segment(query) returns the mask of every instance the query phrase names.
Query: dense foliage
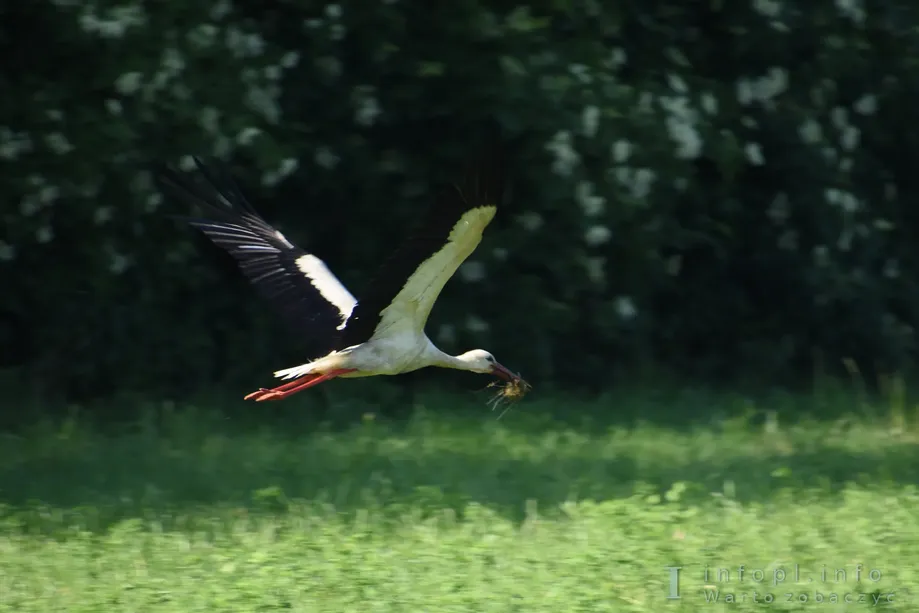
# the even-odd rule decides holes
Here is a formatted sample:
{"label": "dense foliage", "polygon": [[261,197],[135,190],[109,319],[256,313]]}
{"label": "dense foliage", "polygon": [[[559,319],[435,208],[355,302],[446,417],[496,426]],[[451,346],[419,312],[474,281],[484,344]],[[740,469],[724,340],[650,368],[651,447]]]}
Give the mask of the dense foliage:
{"label": "dense foliage", "polygon": [[184,211],[157,195],[152,174],[160,161],[190,169],[191,153],[231,159],[245,189],[266,217],[321,254],[358,295],[380,257],[405,232],[431,191],[468,151],[464,135],[487,118],[524,143],[512,162],[512,192],[506,209],[438,304],[428,331],[448,351],[483,345],[533,380],[606,383],[617,368],[659,364],[691,375],[729,376],[751,371],[772,379],[809,369],[818,353],[830,365],[848,357],[884,369],[905,368],[914,357],[919,291],[914,243],[919,215],[908,203],[916,197],[916,98],[919,55],[918,6],[891,0],[868,12],[862,2],[643,3],[555,2],[513,7],[466,0],[442,4],[405,1],[335,4],[300,0],[199,3],[52,0],[4,6],[0,45],[9,65],[0,77],[0,183],[4,192],[0,254],[3,288],[2,364],[42,389],[85,395],[120,387],[174,392],[225,378],[248,381],[303,357],[299,339],[290,339],[222,254],[166,217]]}

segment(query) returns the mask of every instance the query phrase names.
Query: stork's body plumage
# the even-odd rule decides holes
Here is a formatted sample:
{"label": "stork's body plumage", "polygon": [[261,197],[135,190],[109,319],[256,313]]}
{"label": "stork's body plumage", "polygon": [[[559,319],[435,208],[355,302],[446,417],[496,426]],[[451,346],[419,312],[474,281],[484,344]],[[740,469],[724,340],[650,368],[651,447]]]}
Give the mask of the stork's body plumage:
{"label": "stork's body plumage", "polygon": [[246,396],[257,401],[282,398],[335,377],[346,378],[400,374],[431,366],[493,374],[508,381],[520,379],[481,348],[454,357],[439,350],[423,331],[433,305],[447,281],[481,241],[484,229],[494,217],[504,187],[499,168],[492,162],[467,173],[463,182],[442,192],[419,231],[408,239],[386,262],[362,299],[358,301],[319,258],[295,246],[256,213],[227,173],[210,168],[195,159],[206,185],[197,184],[169,170],[160,181],[169,192],[208,211],[210,217],[186,219],[234,257],[245,275],[266,296],[276,303],[291,323],[323,346],[326,355],[310,362],[275,372],[276,377],[292,381],[271,390],[263,389]]}

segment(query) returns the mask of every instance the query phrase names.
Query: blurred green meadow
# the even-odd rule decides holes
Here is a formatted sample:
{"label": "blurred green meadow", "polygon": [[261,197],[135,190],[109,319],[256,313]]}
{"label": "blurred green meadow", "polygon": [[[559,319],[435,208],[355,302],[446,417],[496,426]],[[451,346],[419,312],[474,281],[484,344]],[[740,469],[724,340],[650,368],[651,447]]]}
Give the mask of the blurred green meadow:
{"label": "blurred green meadow", "polygon": [[[773,395],[754,400],[734,394],[698,391],[628,392],[581,401],[534,393],[499,419],[476,399],[430,396],[417,400],[410,418],[389,421],[368,410],[345,426],[303,418],[301,401],[248,406],[247,411],[273,411],[271,425],[227,417],[218,401],[183,407],[151,405],[135,423],[104,428],[81,416],[43,422],[0,438],[0,610],[13,612],[386,611],[398,612],[751,611],[849,611],[880,607],[888,611],[915,611],[919,603],[919,431],[916,411],[901,395],[871,399],[856,391],[816,396]],[[822,409],[835,404],[835,419],[821,418]]]}

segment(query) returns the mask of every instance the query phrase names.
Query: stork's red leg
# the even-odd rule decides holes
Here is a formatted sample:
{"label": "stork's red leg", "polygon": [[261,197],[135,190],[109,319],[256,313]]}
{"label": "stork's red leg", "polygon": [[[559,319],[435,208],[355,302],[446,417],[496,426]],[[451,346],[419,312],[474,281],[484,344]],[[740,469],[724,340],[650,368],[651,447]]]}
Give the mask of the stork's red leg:
{"label": "stork's red leg", "polygon": [[307,374],[287,383],[272,389],[261,389],[246,396],[245,400],[253,399],[258,402],[268,400],[280,400],[298,392],[344,374],[356,371],[356,369],[337,369],[326,373],[316,374]]}
{"label": "stork's red leg", "polygon": [[262,396],[264,396],[272,393],[283,392],[301,385],[307,381],[310,381],[321,376],[321,374],[307,374],[290,381],[275,388],[261,388],[257,391],[251,393],[244,397],[244,400],[257,399]]}

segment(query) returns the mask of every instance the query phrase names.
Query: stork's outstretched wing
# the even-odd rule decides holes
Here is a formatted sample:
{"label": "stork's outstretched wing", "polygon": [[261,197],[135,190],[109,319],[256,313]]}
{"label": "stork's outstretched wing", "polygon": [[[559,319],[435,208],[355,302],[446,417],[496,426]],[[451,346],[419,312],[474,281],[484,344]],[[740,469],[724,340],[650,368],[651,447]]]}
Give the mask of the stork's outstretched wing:
{"label": "stork's outstretched wing", "polygon": [[347,347],[375,337],[422,332],[435,301],[446,283],[481,241],[484,230],[496,213],[504,188],[503,168],[496,149],[492,149],[468,165],[462,181],[442,190],[429,210],[425,222],[386,260],[366,293],[362,294],[345,327],[342,346]]}
{"label": "stork's outstretched wing", "polygon": [[306,331],[310,338],[330,350],[337,346],[344,326],[356,303],[355,299],[329,269],[322,260],[294,245],[256,213],[227,172],[215,165],[211,167],[194,158],[204,182],[197,182],[171,170],[164,171],[159,178],[162,189],[190,204],[202,208],[207,216],[203,218],[183,217],[188,223],[197,228],[236,259],[242,271],[261,293],[277,305],[292,325]]}

